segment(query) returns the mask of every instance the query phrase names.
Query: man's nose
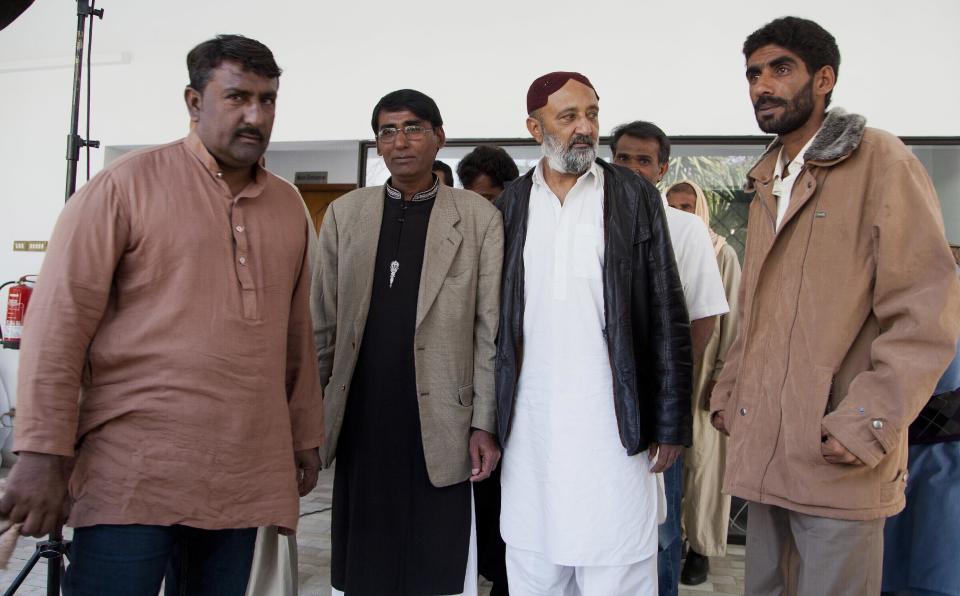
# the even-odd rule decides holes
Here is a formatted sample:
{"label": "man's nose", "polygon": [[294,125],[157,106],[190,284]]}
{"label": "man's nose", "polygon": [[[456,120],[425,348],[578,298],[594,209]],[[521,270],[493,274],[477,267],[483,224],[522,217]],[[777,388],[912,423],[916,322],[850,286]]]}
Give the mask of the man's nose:
{"label": "man's nose", "polygon": [[256,127],[262,124],[264,119],[264,108],[257,101],[250,101],[244,109],[244,120],[245,124],[251,125]]}
{"label": "man's nose", "polygon": [[595,130],[595,126],[593,121],[583,115],[578,118],[574,129],[575,133],[587,135],[592,137]]}
{"label": "man's nose", "polygon": [[771,73],[765,72],[761,72],[754,83],[752,91],[754,95],[758,98],[763,95],[769,95],[773,93]]}
{"label": "man's nose", "polygon": [[406,133],[402,129],[398,129],[393,141],[394,146],[402,148],[408,146],[409,142]]}

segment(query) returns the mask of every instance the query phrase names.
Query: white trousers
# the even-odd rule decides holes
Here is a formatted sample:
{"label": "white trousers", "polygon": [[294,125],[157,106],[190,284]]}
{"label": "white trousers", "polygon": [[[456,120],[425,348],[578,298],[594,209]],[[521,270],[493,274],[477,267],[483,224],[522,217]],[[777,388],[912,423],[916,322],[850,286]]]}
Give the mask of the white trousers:
{"label": "white trousers", "polygon": [[[445,596],[478,596],[478,577],[476,535],[476,523],[474,501],[471,485],[471,525],[467,563],[465,575],[463,592],[455,595],[442,595]],[[344,592],[332,587],[331,588],[331,596],[344,596]],[[654,572],[656,572],[656,566],[654,566]]]}
{"label": "white trousers", "polygon": [[549,562],[540,553],[518,549],[507,544],[506,549],[506,561],[509,593],[513,596],[658,596],[657,559],[655,555],[633,564],[622,566],[590,566],[578,567],[558,565]]}
{"label": "white trousers", "polygon": [[298,550],[295,536],[279,536],[277,526],[259,527],[246,596],[298,596]]}

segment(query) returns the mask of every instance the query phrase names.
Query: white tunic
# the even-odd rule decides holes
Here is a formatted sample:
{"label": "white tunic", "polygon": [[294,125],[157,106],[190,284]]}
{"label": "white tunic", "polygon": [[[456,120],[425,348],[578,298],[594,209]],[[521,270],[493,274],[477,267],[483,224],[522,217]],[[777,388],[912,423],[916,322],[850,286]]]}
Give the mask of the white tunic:
{"label": "white tunic", "polygon": [[683,290],[689,318],[691,321],[711,316],[718,316],[728,313],[729,309],[714,249],[706,225],[700,217],[668,206],[664,197],[664,208],[672,245]]}
{"label": "white tunic", "polygon": [[504,540],[513,547],[543,554],[550,563],[569,566],[628,565],[655,555],[657,547],[656,482],[645,452],[629,458],[621,444],[614,410],[611,365],[602,331],[604,324],[602,269],[604,257],[603,213],[603,172],[596,164],[577,181],[562,205],[544,181],[541,162],[534,173],[524,254],[524,349],[511,430],[503,459],[501,529]]}

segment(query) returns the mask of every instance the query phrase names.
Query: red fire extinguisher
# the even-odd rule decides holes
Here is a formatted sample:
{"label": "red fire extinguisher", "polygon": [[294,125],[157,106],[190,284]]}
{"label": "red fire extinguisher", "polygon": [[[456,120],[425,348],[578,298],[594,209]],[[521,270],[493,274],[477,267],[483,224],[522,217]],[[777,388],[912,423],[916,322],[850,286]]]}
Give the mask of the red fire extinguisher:
{"label": "red fire extinguisher", "polygon": [[5,323],[1,334],[3,348],[19,349],[25,315],[37,275],[25,275],[17,281],[11,281],[0,285],[0,290],[7,286],[11,286],[8,292],[7,307]]}

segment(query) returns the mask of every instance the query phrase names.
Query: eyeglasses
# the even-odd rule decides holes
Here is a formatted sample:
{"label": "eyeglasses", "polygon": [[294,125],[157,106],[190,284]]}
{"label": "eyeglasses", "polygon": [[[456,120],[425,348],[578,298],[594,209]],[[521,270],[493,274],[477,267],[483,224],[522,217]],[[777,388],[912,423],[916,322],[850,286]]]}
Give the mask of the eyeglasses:
{"label": "eyeglasses", "polygon": [[401,128],[387,127],[380,129],[377,134],[377,141],[388,143],[396,140],[398,134],[402,132],[407,140],[422,140],[427,132],[433,132],[433,129],[425,128],[419,125],[409,125]]}

